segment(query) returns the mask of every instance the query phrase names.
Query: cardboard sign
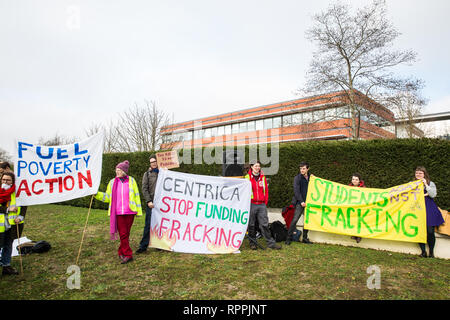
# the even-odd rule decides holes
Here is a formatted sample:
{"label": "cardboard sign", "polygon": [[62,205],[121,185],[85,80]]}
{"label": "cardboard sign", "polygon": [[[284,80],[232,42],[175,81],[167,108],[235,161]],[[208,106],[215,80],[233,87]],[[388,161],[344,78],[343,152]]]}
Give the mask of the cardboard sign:
{"label": "cardboard sign", "polygon": [[177,168],[179,167],[178,155],[176,150],[171,151],[163,152],[156,153],[158,168],[164,168],[168,169]]}

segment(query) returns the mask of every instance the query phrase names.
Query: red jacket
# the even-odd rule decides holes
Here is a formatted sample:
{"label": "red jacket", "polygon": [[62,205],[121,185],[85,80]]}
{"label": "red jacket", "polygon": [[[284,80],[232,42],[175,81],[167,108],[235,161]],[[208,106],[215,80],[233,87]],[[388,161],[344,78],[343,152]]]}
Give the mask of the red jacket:
{"label": "red jacket", "polygon": [[266,178],[261,169],[260,174],[258,181],[256,181],[256,180],[252,173],[252,172],[251,168],[248,173],[245,177],[246,179],[250,180],[250,181],[252,185],[252,192],[251,203],[256,204],[260,204],[264,203],[267,207],[269,195],[268,194],[268,187]]}

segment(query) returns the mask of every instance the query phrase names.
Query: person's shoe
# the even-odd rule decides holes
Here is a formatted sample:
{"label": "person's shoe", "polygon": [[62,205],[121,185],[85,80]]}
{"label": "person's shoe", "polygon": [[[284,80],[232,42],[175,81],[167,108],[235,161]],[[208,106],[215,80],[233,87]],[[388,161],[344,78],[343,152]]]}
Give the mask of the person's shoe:
{"label": "person's shoe", "polygon": [[2,275],[17,275],[19,274],[17,270],[16,270],[10,266],[3,266]]}
{"label": "person's shoe", "polygon": [[430,258],[434,258],[434,253],[431,252],[428,256]]}
{"label": "person's shoe", "polygon": [[137,253],[139,253],[137,254],[143,253],[147,251],[147,249],[143,248],[140,247],[136,252]]}
{"label": "person's shoe", "polygon": [[125,257],[124,255],[123,255],[119,255],[119,258],[122,262]]}
{"label": "person's shoe", "polygon": [[426,258],[427,257],[427,253],[426,252],[422,252],[420,255],[420,257],[422,257]]}
{"label": "person's shoe", "polygon": [[291,243],[291,239],[289,238],[288,238],[285,240],[285,244],[288,245],[292,244]]}
{"label": "person's shoe", "polygon": [[303,238],[302,243],[308,244],[312,244],[312,242],[307,238],[305,239],[304,240]]}
{"label": "person's shoe", "polygon": [[252,242],[251,244],[250,242],[250,249],[253,250],[257,250],[257,245],[256,244]]}
{"label": "person's shoe", "polygon": [[281,246],[280,245],[275,243],[276,244],[274,244],[270,246],[268,246],[268,248],[276,250],[280,250],[281,248]]}
{"label": "person's shoe", "polygon": [[122,260],[121,264],[125,264],[132,261],[134,259],[131,257],[124,257]]}

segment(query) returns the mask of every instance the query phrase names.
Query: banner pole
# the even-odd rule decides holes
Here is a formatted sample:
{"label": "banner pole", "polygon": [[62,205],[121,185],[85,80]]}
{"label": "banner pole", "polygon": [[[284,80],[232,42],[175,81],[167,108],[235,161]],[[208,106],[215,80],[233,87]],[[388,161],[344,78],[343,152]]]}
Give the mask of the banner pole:
{"label": "banner pole", "polygon": [[21,274],[19,275],[23,276],[23,266],[21,252],[20,242],[19,227],[17,222],[16,224],[16,230],[17,234],[18,246],[19,250],[18,251],[19,255],[20,263]]}
{"label": "banner pole", "polygon": [[88,220],[90,213],[92,204],[94,197],[94,195],[92,195],[88,212],[86,219],[84,228],[80,245],[75,265],[78,265],[78,263],[82,247],[87,226]]}

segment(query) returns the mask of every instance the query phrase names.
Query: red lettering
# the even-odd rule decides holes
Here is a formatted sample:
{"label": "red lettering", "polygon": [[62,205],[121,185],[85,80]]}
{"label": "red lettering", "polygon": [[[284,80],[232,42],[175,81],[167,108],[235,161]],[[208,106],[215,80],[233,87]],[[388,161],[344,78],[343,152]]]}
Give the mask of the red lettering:
{"label": "red lettering", "polygon": [[185,239],[187,234],[189,237],[189,241],[191,241],[190,227],[190,223],[188,222],[185,232],[184,236],[183,237],[183,242]]}
{"label": "red lettering", "polygon": [[[66,176],[64,179],[64,188],[69,191],[70,191],[74,188],[75,184],[75,181],[73,177],[71,176]],[[68,180],[71,180],[71,187],[68,186],[67,183]]]}
{"label": "red lettering", "polygon": [[194,241],[198,242],[201,241],[201,237],[200,239],[196,239],[195,236],[196,230],[198,227],[202,227],[202,225],[200,224],[198,225],[197,225],[194,227],[193,236]]}
{"label": "red lettering", "polygon": [[42,193],[43,191],[43,189],[39,190],[37,190],[35,189],[36,183],[43,183],[43,181],[39,179],[35,181],[32,184],[32,191],[33,193],[38,195]]}
{"label": "red lettering", "polygon": [[81,172],[78,172],[79,189],[83,189],[83,185],[82,181],[84,180],[90,188],[91,186],[92,188],[92,181],[91,174],[90,170],[87,170],[86,175],[87,173],[87,177],[83,176]]}
{"label": "red lettering", "polygon": [[160,211],[165,212],[163,213],[167,213],[170,209],[170,208],[169,204],[165,202],[166,199],[169,200],[172,198],[165,196],[167,197],[163,197],[162,201],[164,205],[165,204],[167,206],[167,210],[160,209]]}
{"label": "red lettering", "polygon": [[159,237],[162,237],[163,229],[168,229],[168,228],[163,226],[164,222],[166,221],[170,221],[170,220],[166,218],[162,218],[161,221],[161,225],[159,235]]}
{"label": "red lettering", "polygon": [[49,193],[53,193],[53,184],[59,181],[58,180],[57,178],[52,178],[54,179],[47,179],[46,178],[45,183],[48,183],[49,185]]}
{"label": "red lettering", "polygon": [[62,177],[58,177],[58,183],[59,189],[59,193],[62,193],[63,191],[63,181]]}
{"label": "red lettering", "polygon": [[233,243],[231,243],[233,247],[238,248],[241,246],[242,241],[240,240],[237,241],[237,244],[235,244],[235,237],[242,234],[241,232],[237,232],[233,234],[231,242]]}
{"label": "red lettering", "polygon": [[[169,238],[171,239],[173,237],[173,233],[176,232],[178,236],[177,237],[178,240],[180,237],[179,231],[178,231],[181,226],[181,224],[178,220],[174,220],[172,221],[172,225],[171,232]],[[176,222],[179,225],[175,226]]]}
{"label": "red lettering", "polygon": [[208,230],[207,231],[207,226],[205,226],[205,232],[203,238],[203,242],[205,242],[205,238],[208,238],[209,242],[212,243],[211,239],[208,237],[208,233],[214,229],[214,227],[212,227]]}

